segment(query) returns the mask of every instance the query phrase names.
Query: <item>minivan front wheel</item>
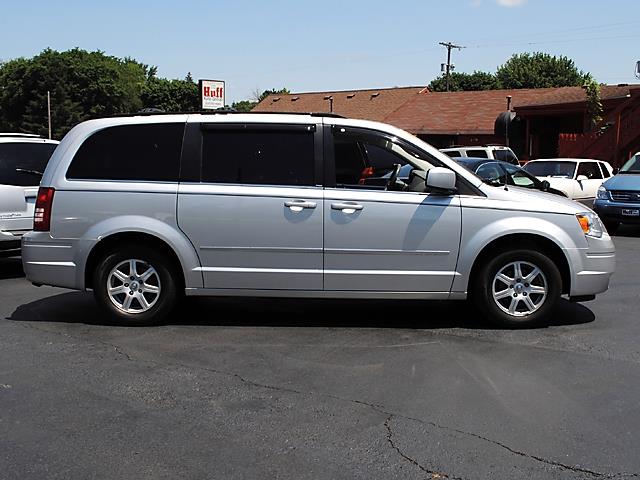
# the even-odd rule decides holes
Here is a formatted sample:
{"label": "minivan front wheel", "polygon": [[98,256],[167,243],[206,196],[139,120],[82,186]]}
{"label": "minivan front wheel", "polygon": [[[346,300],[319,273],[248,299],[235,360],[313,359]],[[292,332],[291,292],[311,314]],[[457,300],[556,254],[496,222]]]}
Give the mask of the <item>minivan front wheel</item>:
{"label": "minivan front wheel", "polygon": [[93,290],[97,302],[119,323],[129,325],[145,325],[157,323],[167,316],[175,306],[178,294],[171,268],[162,257],[150,249],[134,247],[120,249],[106,255],[94,271]]}
{"label": "minivan front wheel", "polygon": [[546,318],[556,305],[561,294],[562,284],[560,272],[554,263],[542,253],[526,250],[517,250],[500,254],[485,263],[476,277],[472,292],[476,305],[487,319],[502,326],[513,327],[533,325]]}

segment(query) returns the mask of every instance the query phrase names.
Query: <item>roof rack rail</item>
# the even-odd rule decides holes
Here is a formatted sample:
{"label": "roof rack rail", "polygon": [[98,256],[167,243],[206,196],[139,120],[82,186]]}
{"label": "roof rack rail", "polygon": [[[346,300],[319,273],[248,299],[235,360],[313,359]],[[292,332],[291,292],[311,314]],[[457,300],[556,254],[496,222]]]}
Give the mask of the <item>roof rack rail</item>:
{"label": "roof rack rail", "polygon": [[1,132],[0,133],[0,137],[14,137],[35,138],[41,138],[41,136],[37,134],[23,133],[22,133]]}
{"label": "roof rack rail", "polygon": [[117,113],[109,116],[109,118],[116,117],[154,116],[157,115],[187,115],[191,114],[212,115],[225,115],[229,114],[236,115],[248,114],[271,115],[304,115],[316,117],[343,118],[348,118],[337,113],[327,112],[299,112],[277,111],[259,111],[241,112],[231,108],[223,108],[215,110],[204,110],[188,112],[168,112],[154,108],[146,108],[138,112],[132,113]]}

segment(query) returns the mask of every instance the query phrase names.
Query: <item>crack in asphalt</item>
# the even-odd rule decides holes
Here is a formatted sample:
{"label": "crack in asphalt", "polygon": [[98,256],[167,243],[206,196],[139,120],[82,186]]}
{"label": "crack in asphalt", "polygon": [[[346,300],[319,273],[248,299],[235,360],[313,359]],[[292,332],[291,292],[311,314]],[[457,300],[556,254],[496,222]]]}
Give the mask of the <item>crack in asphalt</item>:
{"label": "crack in asphalt", "polygon": [[[550,466],[596,478],[609,478],[613,479],[632,478],[640,478],[640,473],[604,473],[577,465],[569,465],[515,449],[503,443],[478,434],[438,424],[434,422],[389,411],[384,405],[339,396],[327,393],[297,390],[293,388],[266,384],[247,379],[240,374],[198,365],[193,365],[176,362],[161,362],[134,357],[123,350],[121,346],[108,342],[99,340],[88,345],[101,345],[112,349],[120,356],[131,362],[141,362],[160,367],[177,367],[185,369],[196,369],[216,374],[234,378],[247,385],[270,390],[309,396],[317,395],[323,397],[355,404],[367,407],[387,416],[384,425],[387,431],[387,442],[401,457],[431,475],[433,479],[440,478],[455,480],[464,480],[460,477],[453,477],[441,472],[431,471],[412,458],[402,452],[393,440],[393,435],[390,425],[392,418],[400,418],[436,428],[475,438],[479,440],[493,444],[515,455],[533,460]],[[62,332],[58,332],[40,328],[28,323],[20,322],[22,326],[45,333],[52,334],[84,341],[84,338]]]}
{"label": "crack in asphalt", "polygon": [[392,420],[395,415],[394,414],[390,414],[385,421],[384,425],[387,431],[386,439],[389,444],[402,458],[419,468],[422,471],[430,475],[431,479],[437,479],[442,478],[454,480],[463,480],[462,477],[453,477],[445,473],[432,470],[427,468],[411,457],[410,457],[401,450],[393,440],[394,435],[390,425]]}

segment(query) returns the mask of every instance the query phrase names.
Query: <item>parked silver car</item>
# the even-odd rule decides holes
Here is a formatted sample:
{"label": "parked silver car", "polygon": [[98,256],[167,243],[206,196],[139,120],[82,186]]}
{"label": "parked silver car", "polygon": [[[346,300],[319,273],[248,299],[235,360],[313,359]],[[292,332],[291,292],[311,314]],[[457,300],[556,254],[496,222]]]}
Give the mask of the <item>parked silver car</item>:
{"label": "parked silver car", "polygon": [[59,142],[53,140],[43,139],[36,135],[16,133],[0,133],[0,256],[20,255],[21,236],[33,227],[34,207],[40,179],[50,157]]}
{"label": "parked silver car", "polygon": [[[615,264],[615,247],[595,212],[568,199],[519,187],[492,187],[433,147],[403,131],[384,124],[325,115],[222,114],[156,115],[91,120],[74,127],[61,142],[44,173],[35,213],[35,231],[23,237],[23,261],[27,278],[34,283],[93,290],[97,302],[115,318],[132,325],[161,321],[172,309],[180,295],[418,299],[474,299],[481,314],[503,325],[528,325],[549,315],[562,293],[575,300],[587,300],[606,290]],[[364,167],[368,176],[391,170],[385,185],[372,185],[362,182]],[[406,182],[397,177],[404,164],[415,167]]]}

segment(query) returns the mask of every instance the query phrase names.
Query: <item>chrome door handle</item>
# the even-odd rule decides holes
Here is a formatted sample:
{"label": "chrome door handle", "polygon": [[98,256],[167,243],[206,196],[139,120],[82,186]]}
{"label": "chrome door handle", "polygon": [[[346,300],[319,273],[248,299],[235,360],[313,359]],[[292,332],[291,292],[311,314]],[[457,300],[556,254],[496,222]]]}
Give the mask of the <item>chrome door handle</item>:
{"label": "chrome door handle", "polygon": [[331,203],[331,210],[340,210],[344,213],[348,214],[352,214],[364,208],[362,205],[354,203],[347,202],[343,203]]}
{"label": "chrome door handle", "polygon": [[315,209],[317,205],[315,202],[311,202],[303,200],[292,200],[290,201],[285,201],[284,206],[295,212],[299,212],[305,209]]}

